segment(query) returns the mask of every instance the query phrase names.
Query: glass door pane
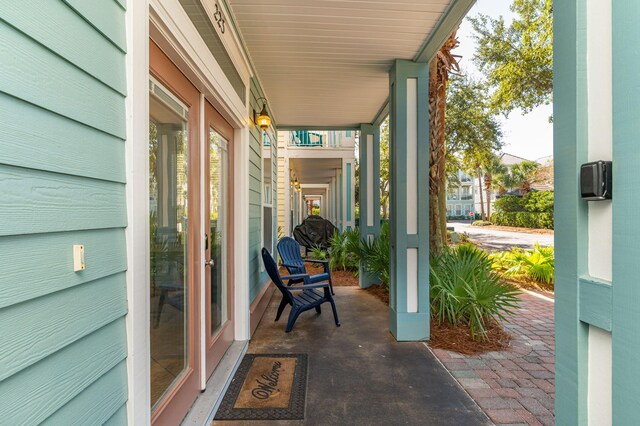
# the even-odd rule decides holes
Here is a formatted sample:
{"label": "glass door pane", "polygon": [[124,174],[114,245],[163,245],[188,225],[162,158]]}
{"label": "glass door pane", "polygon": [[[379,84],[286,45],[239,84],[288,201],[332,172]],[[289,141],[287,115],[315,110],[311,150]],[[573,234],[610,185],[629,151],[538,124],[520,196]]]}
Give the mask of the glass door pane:
{"label": "glass door pane", "polygon": [[188,109],[174,96],[152,79],[150,84],[149,177],[150,244],[151,356],[151,405],[156,405],[188,366],[187,299],[187,286],[188,170],[187,129]]}
{"label": "glass door pane", "polygon": [[227,223],[228,201],[227,186],[228,166],[227,143],[218,133],[210,128],[209,141],[209,157],[210,165],[209,169],[210,211],[210,236],[211,244],[210,253],[212,262],[210,275],[211,309],[211,336],[215,335],[228,318],[227,305]]}

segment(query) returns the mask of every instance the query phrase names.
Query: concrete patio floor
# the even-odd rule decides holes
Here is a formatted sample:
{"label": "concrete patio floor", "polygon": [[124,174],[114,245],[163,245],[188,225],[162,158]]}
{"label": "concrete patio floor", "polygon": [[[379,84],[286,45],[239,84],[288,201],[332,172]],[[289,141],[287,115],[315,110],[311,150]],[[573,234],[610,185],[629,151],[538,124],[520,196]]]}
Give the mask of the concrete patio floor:
{"label": "concrete patio floor", "polygon": [[279,293],[275,294],[248,348],[248,353],[307,353],[309,358],[305,420],[292,421],[214,421],[216,425],[453,425],[489,425],[493,424],[423,343],[417,342],[397,343],[389,332],[387,318],[387,307],[375,297],[356,287],[336,287],[336,303],[342,326],[335,327],[330,307],[325,303],[321,316],[312,311],[301,314],[292,333],[284,333],[288,307],[279,322],[274,322],[277,307],[281,297]]}

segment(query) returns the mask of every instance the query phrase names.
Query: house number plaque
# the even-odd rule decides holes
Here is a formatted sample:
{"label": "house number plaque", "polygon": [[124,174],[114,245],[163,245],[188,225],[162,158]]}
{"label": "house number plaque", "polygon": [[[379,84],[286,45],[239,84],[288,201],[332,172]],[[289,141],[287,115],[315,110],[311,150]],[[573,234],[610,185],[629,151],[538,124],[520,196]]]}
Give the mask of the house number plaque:
{"label": "house number plaque", "polygon": [[215,4],[215,9],[214,18],[216,22],[219,27],[222,34],[226,33],[225,32],[225,20],[222,13],[221,9],[218,3]]}

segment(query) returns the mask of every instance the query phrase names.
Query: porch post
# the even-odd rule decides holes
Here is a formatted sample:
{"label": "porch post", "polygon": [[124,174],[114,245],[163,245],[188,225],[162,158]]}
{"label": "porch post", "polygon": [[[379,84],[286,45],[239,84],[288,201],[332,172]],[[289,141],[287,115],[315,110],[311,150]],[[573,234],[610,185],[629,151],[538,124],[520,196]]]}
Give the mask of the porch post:
{"label": "porch post", "polygon": [[344,174],[342,169],[337,169],[337,174],[338,196],[338,227],[341,232],[344,228],[344,197],[343,176]]}
{"label": "porch post", "polygon": [[429,71],[428,64],[396,59],[390,73],[390,263],[390,308],[389,319],[391,332],[398,341],[429,340],[430,320],[429,297],[429,245],[428,222],[428,192],[429,136],[428,87]]}
{"label": "porch post", "polygon": [[342,159],[342,172],[343,180],[342,178],[343,192],[343,203],[344,207],[342,217],[343,215],[343,228],[346,229],[355,227],[355,193],[354,189],[355,175],[355,168],[352,160]]}
{"label": "porch post", "polygon": [[[282,184],[283,190],[283,194],[278,194],[279,197],[283,197],[283,217],[284,221],[283,224],[284,228],[283,229],[284,235],[288,235],[292,231],[291,214],[292,207],[291,202],[292,199],[291,194],[292,189],[291,186],[291,178],[289,166],[289,161],[288,157],[284,157],[283,162],[284,166],[283,167],[284,175]],[[284,151],[284,147],[282,150]]]}
{"label": "porch post", "polygon": [[[359,204],[360,208],[359,223],[361,238],[366,238],[369,242],[380,235],[380,192],[379,188],[380,174],[380,133],[379,126],[375,126],[370,124],[361,124],[359,150],[360,179],[359,184]],[[380,283],[378,277],[366,274],[360,264],[359,278],[360,288],[366,288],[374,284]]]}

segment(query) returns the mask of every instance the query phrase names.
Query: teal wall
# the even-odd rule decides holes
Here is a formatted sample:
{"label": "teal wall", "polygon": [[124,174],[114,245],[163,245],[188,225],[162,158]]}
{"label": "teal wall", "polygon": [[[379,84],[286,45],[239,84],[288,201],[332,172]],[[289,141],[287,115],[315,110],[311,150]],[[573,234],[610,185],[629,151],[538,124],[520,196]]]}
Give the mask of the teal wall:
{"label": "teal wall", "polygon": [[579,321],[579,278],[587,274],[587,238],[588,234],[587,205],[579,199],[578,166],[587,161],[587,145],[586,46],[586,17],[584,0],[576,2],[557,2],[554,6],[554,149],[555,171],[555,248],[556,252],[555,289],[556,353],[555,408],[557,425],[587,425],[587,388],[588,324]]}
{"label": "teal wall", "polygon": [[[126,225],[125,184],[125,13],[123,4],[112,0],[98,2],[26,0],[0,3],[0,184],[2,191],[0,211],[0,368],[0,422],[4,424],[71,424],[80,420],[83,424],[121,423],[126,420],[127,381],[125,316],[127,312],[125,272],[127,268],[124,229]],[[86,271],[73,273],[72,248],[73,244],[84,244],[86,252]]]}
{"label": "teal wall", "polygon": [[574,2],[557,2],[554,7],[554,123],[556,264],[555,305],[556,337],[556,374],[555,383],[556,425],[588,425],[589,366],[589,326],[612,332],[612,423],[616,425],[636,424],[640,374],[638,359],[640,344],[638,301],[640,297],[637,275],[637,264],[640,253],[640,234],[635,213],[640,207],[640,201],[635,193],[640,181],[637,171],[640,152],[637,137],[640,120],[637,112],[640,107],[640,88],[637,83],[637,70],[640,65],[640,55],[635,51],[631,53],[623,47],[636,43],[640,35],[638,24],[640,5],[637,1],[625,0],[612,2],[613,47],[612,76],[613,92],[613,200],[603,202],[613,204],[613,228],[612,283],[589,277],[587,261],[588,239],[588,203],[579,200],[579,165],[587,162],[588,114],[586,27],[586,0]]}
{"label": "teal wall", "polygon": [[351,163],[347,163],[346,166],[346,221],[349,222],[352,220],[352,210],[351,212],[352,204],[351,199],[353,190],[352,186],[351,177]]}
{"label": "teal wall", "polygon": [[612,300],[613,306],[609,305],[609,310],[612,314],[612,337],[613,425],[638,424],[638,411],[640,372],[638,361],[640,350],[640,287],[638,281],[638,260],[640,256],[640,230],[636,213],[640,208],[640,201],[637,196],[640,179],[638,168],[640,157],[640,145],[638,139],[640,100],[640,88],[638,84],[638,71],[640,64],[640,53],[635,49],[626,52],[622,44],[637,46],[640,36],[640,4],[635,0],[617,0],[612,3],[613,44],[613,183],[613,289]]}
{"label": "teal wall", "polygon": [[[267,283],[268,277],[261,264],[262,232],[262,179],[262,130],[251,124],[249,174],[249,271],[250,293],[250,302],[253,302],[256,297]],[[264,95],[256,80],[252,78],[250,92],[250,103],[252,110],[261,111],[262,101],[257,101]],[[272,187],[277,189],[277,144],[271,144],[272,152],[272,168],[274,175]],[[276,209],[277,199],[274,195],[273,204],[274,204],[273,217],[274,242],[277,238],[277,213]],[[276,134],[269,134],[270,140],[277,141]]]}

